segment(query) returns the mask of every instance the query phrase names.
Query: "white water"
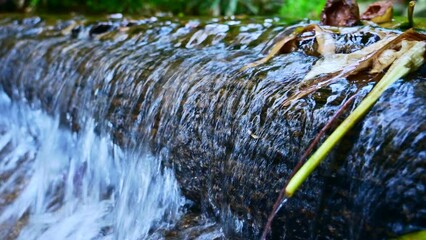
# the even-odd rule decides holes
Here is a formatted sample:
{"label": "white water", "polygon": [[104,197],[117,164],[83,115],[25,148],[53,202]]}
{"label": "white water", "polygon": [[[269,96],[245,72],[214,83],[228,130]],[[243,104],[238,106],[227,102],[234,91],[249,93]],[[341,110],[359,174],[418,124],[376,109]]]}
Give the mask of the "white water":
{"label": "white water", "polygon": [[12,103],[4,93],[0,90],[0,239],[20,239],[24,240],[39,239],[71,240],[80,239],[136,239],[157,238],[152,235],[156,230],[170,228],[181,215],[182,207],[185,201],[180,192],[172,170],[161,168],[161,159],[147,152],[124,150],[112,143],[111,139],[106,136],[101,137],[95,134],[93,121],[88,121],[84,129],[77,134],[59,127],[58,121],[39,110],[33,110],[21,103]]}

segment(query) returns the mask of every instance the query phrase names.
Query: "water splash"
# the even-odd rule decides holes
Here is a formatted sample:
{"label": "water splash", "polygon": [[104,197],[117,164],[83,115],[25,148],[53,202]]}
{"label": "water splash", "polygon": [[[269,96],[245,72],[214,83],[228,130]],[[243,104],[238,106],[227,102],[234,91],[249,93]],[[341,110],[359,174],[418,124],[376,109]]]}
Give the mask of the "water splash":
{"label": "water splash", "polygon": [[160,158],[139,150],[123,149],[114,144],[108,136],[99,136],[94,133],[95,124],[89,119],[84,130],[78,133],[73,133],[60,127],[59,121],[39,110],[32,110],[22,104],[13,103],[2,91],[0,97],[0,152],[1,156],[0,167],[0,238],[9,239],[143,239],[149,236],[151,230],[171,227],[180,216],[182,207],[185,201],[180,192],[174,174],[169,168],[162,168]]}
{"label": "water splash", "polygon": [[285,199],[282,199],[276,210],[275,209],[274,214],[277,214],[279,211],[288,200],[288,198],[283,198]]}

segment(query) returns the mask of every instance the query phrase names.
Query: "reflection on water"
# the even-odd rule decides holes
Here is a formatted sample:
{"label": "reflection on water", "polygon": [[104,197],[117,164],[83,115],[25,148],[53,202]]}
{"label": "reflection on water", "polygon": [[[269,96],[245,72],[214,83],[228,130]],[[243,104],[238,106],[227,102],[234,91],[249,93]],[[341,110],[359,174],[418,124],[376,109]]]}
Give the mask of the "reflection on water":
{"label": "reflection on water", "polygon": [[32,110],[22,104],[13,103],[2,91],[0,97],[0,214],[0,239],[7,239],[117,239],[145,239],[156,229],[166,229],[172,226],[182,213],[182,207],[185,201],[180,192],[173,173],[170,169],[161,167],[161,158],[139,150],[133,151],[128,149],[124,150],[112,143],[108,136],[97,136],[94,132],[94,121],[88,121],[83,131],[73,133],[60,127],[57,120],[39,110]]}

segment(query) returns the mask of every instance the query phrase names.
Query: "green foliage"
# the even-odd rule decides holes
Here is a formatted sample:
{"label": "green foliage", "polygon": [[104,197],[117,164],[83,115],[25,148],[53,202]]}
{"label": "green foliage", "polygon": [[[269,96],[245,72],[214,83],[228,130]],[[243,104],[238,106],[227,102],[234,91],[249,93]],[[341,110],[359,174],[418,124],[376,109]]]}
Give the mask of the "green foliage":
{"label": "green foliage", "polygon": [[72,11],[97,12],[105,12],[109,13],[114,12],[123,12],[134,13],[139,10],[144,6],[143,1],[131,0],[40,0],[31,0],[30,6],[31,6],[37,10],[60,11]]}
{"label": "green foliage", "polygon": [[299,0],[285,0],[280,10],[280,15],[284,17],[293,19],[310,18],[319,18],[319,16],[326,2],[326,0],[307,0],[303,1]]}
{"label": "green foliage", "polygon": [[[75,11],[73,12],[108,13],[119,12],[137,14],[153,14],[159,12],[171,13],[177,15],[207,15],[211,16],[238,15],[279,15],[291,18],[311,18],[317,16],[324,4],[325,0],[23,0],[24,4],[17,8],[24,8],[29,7],[35,11],[64,12]],[[9,2],[15,0],[5,0]]]}
{"label": "green foliage", "polygon": [[397,240],[417,240],[426,239],[426,230],[422,230],[422,231],[415,232],[404,235],[397,238]]}
{"label": "green foliage", "polygon": [[86,3],[88,8],[96,12],[128,12],[133,13],[142,8],[145,5],[141,2],[143,1],[125,0],[106,0],[108,1],[102,0],[87,0]]}
{"label": "green foliage", "polygon": [[150,0],[148,3],[156,9],[167,12],[171,12],[175,14],[196,15],[210,15],[217,16],[241,14],[257,15],[258,14],[262,15],[267,14],[277,14],[282,2],[277,0],[272,1],[262,0],[185,0]]}

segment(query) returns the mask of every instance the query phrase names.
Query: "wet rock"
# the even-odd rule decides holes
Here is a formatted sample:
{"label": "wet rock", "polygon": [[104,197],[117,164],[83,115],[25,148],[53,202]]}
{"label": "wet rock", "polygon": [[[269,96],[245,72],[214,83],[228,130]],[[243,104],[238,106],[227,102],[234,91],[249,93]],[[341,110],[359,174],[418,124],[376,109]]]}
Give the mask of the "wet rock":
{"label": "wet rock", "polygon": [[381,39],[379,35],[373,32],[357,32],[355,33],[343,34],[336,36],[336,53],[344,53],[346,54],[354,52],[374,43],[378,42]]}
{"label": "wet rock", "polygon": [[73,38],[77,38],[82,31],[83,29],[84,28],[80,25],[79,25],[75,27],[71,30],[71,35]]}
{"label": "wet rock", "polygon": [[113,24],[109,23],[100,23],[91,27],[90,31],[89,29],[89,34],[90,36],[102,34],[106,33],[115,29],[115,26]]}
{"label": "wet rock", "polygon": [[375,23],[383,23],[392,21],[393,13],[393,3],[390,1],[380,1],[371,4],[367,7],[366,11],[362,14],[361,19],[364,20],[369,20]]}
{"label": "wet rock", "polygon": [[359,23],[360,18],[358,5],[356,0],[328,0],[321,14],[321,23],[325,25],[334,26],[353,26]]}

